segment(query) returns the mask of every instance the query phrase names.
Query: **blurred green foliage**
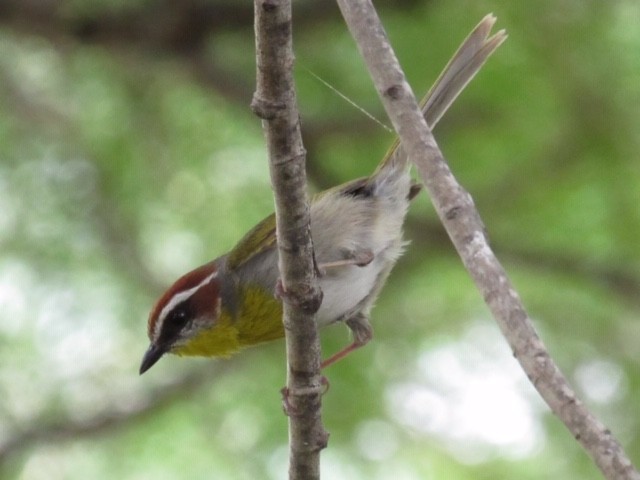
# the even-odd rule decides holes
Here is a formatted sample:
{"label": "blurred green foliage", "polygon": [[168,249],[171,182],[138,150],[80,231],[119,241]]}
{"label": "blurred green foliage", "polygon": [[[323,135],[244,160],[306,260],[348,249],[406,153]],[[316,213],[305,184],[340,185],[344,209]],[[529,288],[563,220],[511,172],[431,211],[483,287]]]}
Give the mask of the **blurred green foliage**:
{"label": "blurred green foliage", "polygon": [[[226,361],[164,359],[141,379],[136,373],[146,343],[145,318],[157,294],[179,274],[228,250],[246,230],[272,210],[261,124],[248,110],[255,74],[250,3],[240,2],[80,1],[24,2],[9,0],[0,10],[0,476],[25,480],[68,479],[285,478],[287,457],[286,423],[278,392],[284,381],[284,344],[278,341]],[[406,1],[380,2],[380,14],[417,95],[425,91],[468,31],[489,11],[510,36],[440,124],[435,134],[457,176],[475,198],[495,249],[516,284],[547,346],[582,397],[620,439],[637,466],[640,462],[640,156],[640,4],[636,1]],[[324,398],[323,419],[332,439],[323,456],[323,478],[421,479],[432,478],[601,478],[597,469],[528,385],[423,195],[414,204],[406,230],[411,243],[373,313],[376,341],[326,372],[332,386]],[[385,118],[361,61],[333,3],[300,1],[294,4],[298,91],[313,191],[371,172],[393,138],[315,79],[309,69],[380,118]],[[348,341],[344,327],[323,332],[324,352],[334,352]]]}

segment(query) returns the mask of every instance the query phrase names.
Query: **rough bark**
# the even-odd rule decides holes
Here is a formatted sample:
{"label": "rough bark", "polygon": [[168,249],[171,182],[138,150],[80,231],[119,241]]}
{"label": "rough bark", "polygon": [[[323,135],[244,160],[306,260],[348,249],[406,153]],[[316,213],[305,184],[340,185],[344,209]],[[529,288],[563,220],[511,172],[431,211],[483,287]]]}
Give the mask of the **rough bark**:
{"label": "rough bark", "polygon": [[320,451],[326,446],[328,438],[321,421],[321,396],[324,391],[320,374],[320,347],[315,315],[323,297],[318,286],[310,228],[310,219],[305,168],[306,153],[302,142],[292,70],[294,61],[292,42],[291,4],[289,0],[256,0],[254,4],[257,64],[257,85],[252,104],[253,111],[263,119],[263,126],[268,147],[271,179],[274,192],[282,295],[284,307],[284,319],[288,367],[287,372],[287,386],[284,390],[285,411],[289,414],[290,479],[318,479]]}

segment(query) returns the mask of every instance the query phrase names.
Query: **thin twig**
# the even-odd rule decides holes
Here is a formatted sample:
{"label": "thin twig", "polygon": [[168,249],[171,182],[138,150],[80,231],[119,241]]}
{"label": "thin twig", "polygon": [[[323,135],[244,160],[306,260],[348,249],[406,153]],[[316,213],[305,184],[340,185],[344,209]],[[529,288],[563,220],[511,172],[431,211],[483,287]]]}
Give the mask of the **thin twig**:
{"label": "thin twig", "polygon": [[[640,480],[640,474],[636,471],[619,443],[610,432],[580,401],[550,356],[536,332],[519,296],[488,244],[483,224],[470,196],[453,176],[426,123],[394,53],[372,3],[368,0],[337,0],[342,13],[366,63],[385,108],[400,138],[404,149],[416,166],[425,184],[440,218],[465,265],[475,282],[525,372],[542,397],[586,450],[607,479]],[[491,15],[484,18],[488,34],[495,20]]]}
{"label": "thin twig", "polygon": [[291,0],[254,0],[255,18],[257,70],[257,85],[251,108],[262,120],[268,147],[271,179],[274,190],[280,272],[283,297],[288,367],[284,402],[286,411],[289,415],[290,479],[319,479],[319,452],[326,446],[328,438],[321,421],[321,396],[323,389],[320,373],[320,344],[314,315],[320,305],[322,297],[317,281],[310,227],[310,219],[306,185],[305,159],[306,155],[302,142],[292,70],[294,61],[292,46]]}

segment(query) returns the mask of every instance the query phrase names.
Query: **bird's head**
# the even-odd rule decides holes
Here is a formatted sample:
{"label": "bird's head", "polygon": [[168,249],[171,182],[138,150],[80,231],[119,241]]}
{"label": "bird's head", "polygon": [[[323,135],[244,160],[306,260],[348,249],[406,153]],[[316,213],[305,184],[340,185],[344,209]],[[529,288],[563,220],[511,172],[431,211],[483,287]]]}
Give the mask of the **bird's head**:
{"label": "bird's head", "polygon": [[148,322],[148,333],[150,345],[143,358],[140,368],[140,375],[148,370],[166,353],[174,353],[179,355],[224,356],[229,355],[238,349],[237,331],[232,327],[228,314],[223,313],[221,294],[221,274],[215,260],[186,274],[180,278],[159,298],[150,314]]}

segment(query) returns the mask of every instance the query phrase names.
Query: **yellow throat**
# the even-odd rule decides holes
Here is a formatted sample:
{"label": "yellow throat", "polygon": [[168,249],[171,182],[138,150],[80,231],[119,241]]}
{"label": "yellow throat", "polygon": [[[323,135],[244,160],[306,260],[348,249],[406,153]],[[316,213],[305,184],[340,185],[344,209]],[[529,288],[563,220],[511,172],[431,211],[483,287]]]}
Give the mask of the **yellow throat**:
{"label": "yellow throat", "polygon": [[268,292],[257,286],[249,287],[243,287],[239,293],[242,300],[238,314],[234,318],[228,310],[223,309],[214,326],[200,332],[186,343],[175,348],[170,352],[182,356],[229,357],[243,348],[284,337],[284,330],[282,322],[282,304]]}

